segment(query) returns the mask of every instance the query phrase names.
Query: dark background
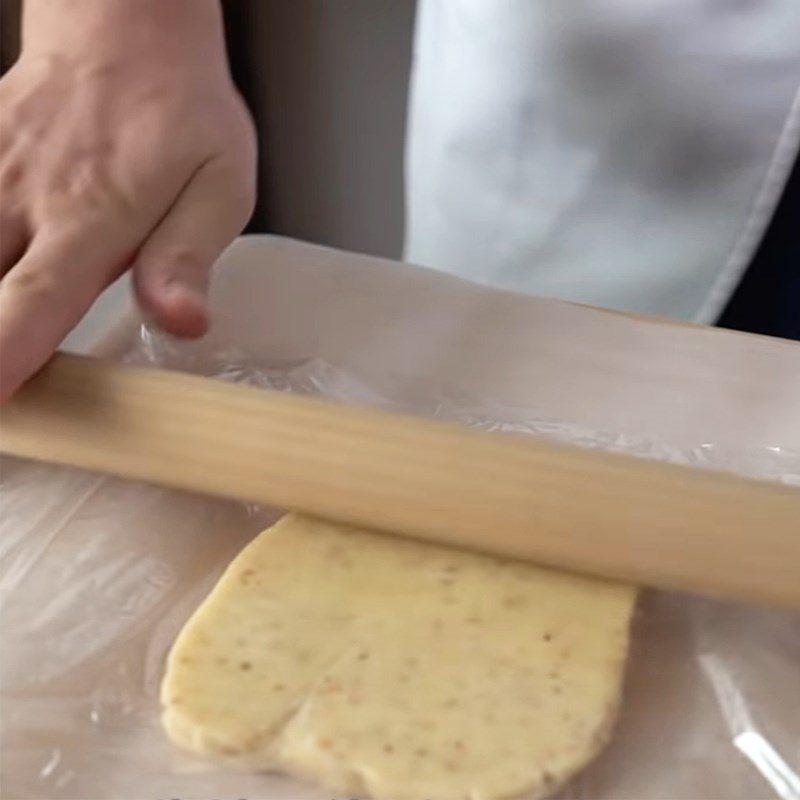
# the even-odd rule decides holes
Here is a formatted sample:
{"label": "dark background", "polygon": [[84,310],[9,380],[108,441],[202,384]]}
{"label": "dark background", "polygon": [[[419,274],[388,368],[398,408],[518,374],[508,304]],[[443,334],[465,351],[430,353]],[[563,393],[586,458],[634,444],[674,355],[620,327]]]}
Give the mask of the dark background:
{"label": "dark background", "polygon": [[4,73],[15,61],[19,51],[19,25],[21,0],[0,0],[0,73]]}
{"label": "dark background", "polygon": [[[415,0],[223,0],[232,73],[256,120],[260,143],[259,201],[247,231],[268,231],[355,251],[396,258],[401,257],[404,215],[402,165],[408,79]],[[800,340],[800,162],[796,163],[779,206],[754,259],[718,323],[722,326]],[[19,47],[19,17],[21,0],[0,0],[0,70],[5,71],[15,61]]]}

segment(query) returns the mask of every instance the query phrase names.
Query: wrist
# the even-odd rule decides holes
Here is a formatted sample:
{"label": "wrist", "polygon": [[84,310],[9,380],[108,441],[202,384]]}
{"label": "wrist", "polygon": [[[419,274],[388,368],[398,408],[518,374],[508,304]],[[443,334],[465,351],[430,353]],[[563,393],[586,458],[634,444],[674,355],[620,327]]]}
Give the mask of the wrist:
{"label": "wrist", "polygon": [[95,68],[113,67],[117,65],[158,63],[181,69],[202,67],[226,69],[224,34],[219,0],[25,0],[22,30],[22,57],[31,59],[42,58],[70,62]]}

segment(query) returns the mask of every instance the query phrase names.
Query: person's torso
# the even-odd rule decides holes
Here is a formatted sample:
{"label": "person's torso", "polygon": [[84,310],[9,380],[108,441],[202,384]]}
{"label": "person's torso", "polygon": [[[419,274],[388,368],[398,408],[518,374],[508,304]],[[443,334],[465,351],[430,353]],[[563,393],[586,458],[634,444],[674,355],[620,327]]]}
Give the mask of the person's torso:
{"label": "person's torso", "polygon": [[747,0],[596,0],[573,3],[549,3],[530,0],[420,0],[409,127],[407,259],[449,270],[482,282],[611,307],[710,320],[718,314],[756,248],[795,156],[800,138],[800,4],[793,0],[754,2]]}

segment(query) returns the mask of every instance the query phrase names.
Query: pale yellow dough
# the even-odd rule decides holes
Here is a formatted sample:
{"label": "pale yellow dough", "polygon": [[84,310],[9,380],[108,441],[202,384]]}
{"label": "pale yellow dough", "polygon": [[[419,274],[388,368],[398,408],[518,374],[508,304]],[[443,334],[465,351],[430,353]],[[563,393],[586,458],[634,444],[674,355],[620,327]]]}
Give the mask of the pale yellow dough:
{"label": "pale yellow dough", "polygon": [[183,629],[172,650],[162,688],[163,722],[172,740],[188,749],[260,770],[278,770],[316,781],[332,792],[348,795],[362,793],[384,800],[480,800],[549,794],[589,761],[607,740],[619,700],[635,591],[632,587],[377,534],[291,514],[256,538],[231,564],[219,583]]}

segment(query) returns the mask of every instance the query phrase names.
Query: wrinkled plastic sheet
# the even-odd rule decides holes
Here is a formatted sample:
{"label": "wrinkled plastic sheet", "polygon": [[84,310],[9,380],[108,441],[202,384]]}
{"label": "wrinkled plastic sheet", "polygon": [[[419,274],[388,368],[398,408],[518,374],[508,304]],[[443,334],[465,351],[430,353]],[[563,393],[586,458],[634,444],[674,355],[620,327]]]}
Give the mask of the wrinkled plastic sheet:
{"label": "wrinkled plastic sheet", "polygon": [[[179,798],[183,800],[331,800],[329,793],[288,778],[230,771],[176,750],[160,730],[158,694],[166,653],[179,629],[244,543],[279,515],[275,511],[131,483],[78,471],[5,459],[0,484],[0,598],[2,602],[2,796],[8,800]],[[611,744],[559,797],[653,800],[800,798],[800,616],[787,612],[752,608],[648,590],[642,594],[635,622],[622,712]],[[265,364],[233,346],[202,353],[144,328],[122,358],[278,390],[317,395],[464,422],[487,431],[536,434],[567,442],[701,467],[718,468],[800,485],[800,455],[776,446],[738,450],[701,441],[691,448],[572,425],[568,421],[539,418],[533,407],[524,421],[485,398],[453,397],[433,386],[424,402],[404,408],[343,369],[314,358],[293,363]]]}

